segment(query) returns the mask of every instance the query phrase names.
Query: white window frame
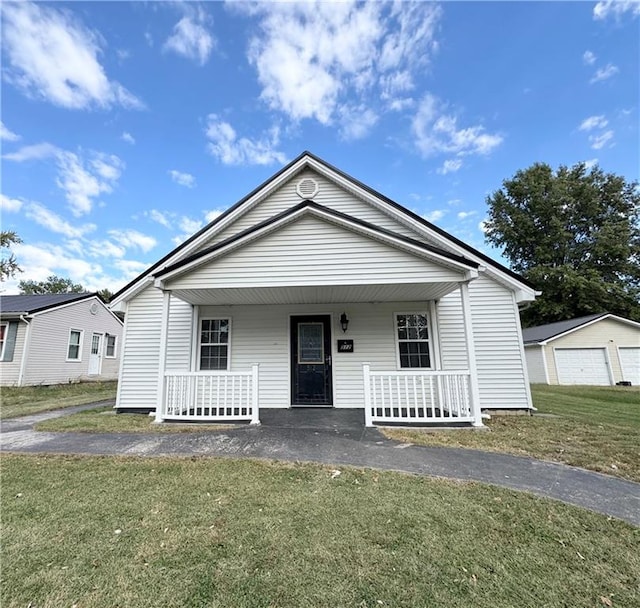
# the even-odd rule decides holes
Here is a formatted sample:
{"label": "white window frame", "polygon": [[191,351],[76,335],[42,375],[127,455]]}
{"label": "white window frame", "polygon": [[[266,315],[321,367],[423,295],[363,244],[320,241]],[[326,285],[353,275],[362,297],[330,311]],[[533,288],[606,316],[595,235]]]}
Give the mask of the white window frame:
{"label": "white window frame", "polygon": [[[78,362],[82,361],[82,354],[84,334],[84,330],[72,328],[69,331],[66,353],[66,362]],[[69,358],[69,349],[71,345],[71,336],[73,332],[81,334],[78,345],[78,358]]]}
{"label": "white window frame", "polygon": [[[104,356],[109,359],[113,359],[117,358],[117,340],[118,336],[114,334],[109,334],[105,336],[105,351]],[[113,338],[114,342],[113,349],[113,354],[109,356],[108,352],[109,338]]]}
{"label": "white window frame", "polygon": [[[393,313],[393,327],[396,357],[397,371],[423,370],[432,370],[436,369],[435,365],[434,350],[434,334],[432,330],[431,314],[429,310],[400,311]],[[422,315],[426,317],[427,321],[427,326],[428,338],[426,341],[428,345],[430,366],[426,367],[402,367],[400,355],[400,342],[425,342],[425,340],[400,340],[398,333],[398,316],[402,315]]]}
{"label": "white window frame", "polygon": [[[209,316],[205,317],[201,317],[198,322],[198,350],[197,355],[198,371],[210,372],[221,371],[229,371],[231,366],[231,350],[232,328],[232,320],[230,316],[214,316],[212,317]],[[225,369],[209,370],[203,370],[201,366],[202,346],[208,346],[225,345],[225,343],[207,343],[203,344],[201,340],[202,336],[202,325],[203,321],[227,321],[228,325],[228,340],[226,344],[227,348],[227,366]]]}
{"label": "white window frame", "polygon": [[0,323],[0,327],[4,327],[4,336],[2,341],[0,344],[0,361],[2,361],[4,357],[4,353],[6,342],[7,342],[9,325],[8,322],[2,322],[4,323]]}

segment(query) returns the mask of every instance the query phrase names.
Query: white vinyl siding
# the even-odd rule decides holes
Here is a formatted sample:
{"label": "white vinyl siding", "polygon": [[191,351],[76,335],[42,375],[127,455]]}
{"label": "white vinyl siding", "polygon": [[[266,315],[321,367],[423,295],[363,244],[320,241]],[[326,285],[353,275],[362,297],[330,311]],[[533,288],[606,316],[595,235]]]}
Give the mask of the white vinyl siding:
{"label": "white vinyl siding", "polygon": [[545,357],[543,347],[538,345],[534,345],[525,347],[525,353],[530,383],[534,383],[547,384],[548,382],[545,370]]}
{"label": "white vinyl siding", "polygon": [[176,279],[167,281],[169,289],[195,289],[214,284],[217,288],[238,287],[335,284],[402,283],[431,281],[436,282],[459,282],[462,273],[441,266],[314,217],[305,217],[220,258],[207,263]]}
{"label": "white vinyl siding", "polygon": [[175,297],[171,297],[170,306],[169,325],[166,356],[166,366],[168,370],[179,371],[189,371],[191,368],[191,351],[193,327],[193,306]]}
{"label": "white vinyl siding", "polygon": [[[121,338],[123,325],[100,303],[96,314],[91,314],[90,309],[97,299],[89,299],[59,307],[35,315],[30,321],[31,325],[28,351],[23,380],[23,385],[48,385],[89,380],[114,380],[118,378],[119,357],[104,359],[100,375],[88,377],[89,352],[91,345],[91,334],[96,333],[101,334],[108,333]],[[83,331],[84,337],[81,342],[81,351],[79,360],[68,360],[70,329]],[[13,361],[20,361],[23,354],[16,349]],[[23,337],[20,341],[22,350]]]}
{"label": "white vinyl siding", "polygon": [[611,385],[607,356],[605,348],[556,349],[554,353],[559,384],[564,385]]}
{"label": "white vinyl siding", "polygon": [[[160,339],[160,330],[162,322],[162,292],[150,286],[128,303],[126,315],[125,334],[121,355],[123,362],[119,383],[117,407],[125,409],[130,408],[156,408],[158,383]],[[184,351],[183,357],[190,357],[191,329],[189,329],[189,344]]]}
{"label": "white vinyl siding", "polygon": [[302,178],[312,178],[317,182],[319,187],[318,193],[312,200],[321,205],[352,216],[380,227],[413,238],[420,238],[417,232],[349,192],[311,170],[306,170],[295,176],[233,223],[200,247],[202,249],[219,242],[274,216],[302,202],[301,198],[296,194],[296,186]]}

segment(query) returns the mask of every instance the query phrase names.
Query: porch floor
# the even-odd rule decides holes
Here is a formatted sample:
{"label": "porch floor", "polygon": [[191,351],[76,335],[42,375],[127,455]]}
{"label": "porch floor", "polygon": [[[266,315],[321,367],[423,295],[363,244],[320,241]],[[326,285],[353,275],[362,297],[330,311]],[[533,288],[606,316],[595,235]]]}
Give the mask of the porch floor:
{"label": "porch floor", "polygon": [[306,429],[322,431],[333,430],[343,433],[351,431],[360,432],[365,428],[364,409],[349,409],[325,407],[296,407],[288,409],[260,409],[260,422],[263,427]]}

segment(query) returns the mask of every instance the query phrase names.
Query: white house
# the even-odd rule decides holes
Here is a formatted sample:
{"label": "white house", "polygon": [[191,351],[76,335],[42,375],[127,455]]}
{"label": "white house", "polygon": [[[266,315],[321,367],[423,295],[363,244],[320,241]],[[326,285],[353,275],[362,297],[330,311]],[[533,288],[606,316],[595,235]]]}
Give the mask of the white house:
{"label": "white house", "polygon": [[123,324],[105,305],[96,293],[69,294],[13,295],[0,296],[0,386],[46,385],[93,380],[116,380],[118,375]]}
{"label": "white house", "polygon": [[535,299],[534,288],[510,270],[307,151],[117,293],[111,306],[126,313],[122,363],[116,409],[155,411],[158,420],[259,420],[259,409],[301,407],[364,408],[366,423],[403,422],[419,423],[464,422],[481,425],[481,409],[527,409],[532,408],[517,306]]}
{"label": "white house", "polygon": [[629,382],[634,386],[640,386],[640,323],[608,313],[601,313],[530,328],[523,330],[526,358],[531,382],[547,384],[613,385],[619,382]]}

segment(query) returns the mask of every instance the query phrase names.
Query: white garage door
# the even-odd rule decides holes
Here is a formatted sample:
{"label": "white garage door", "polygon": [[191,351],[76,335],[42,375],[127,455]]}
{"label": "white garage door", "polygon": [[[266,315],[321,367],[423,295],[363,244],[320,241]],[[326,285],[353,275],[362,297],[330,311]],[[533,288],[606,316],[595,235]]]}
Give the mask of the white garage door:
{"label": "white garage door", "polygon": [[586,348],[582,349],[555,349],[555,355],[558,373],[559,384],[607,385],[611,384],[605,352],[605,348]]}
{"label": "white garage door", "polygon": [[623,375],[623,380],[630,381],[635,386],[640,386],[640,347],[620,347],[619,350],[620,359]]}

